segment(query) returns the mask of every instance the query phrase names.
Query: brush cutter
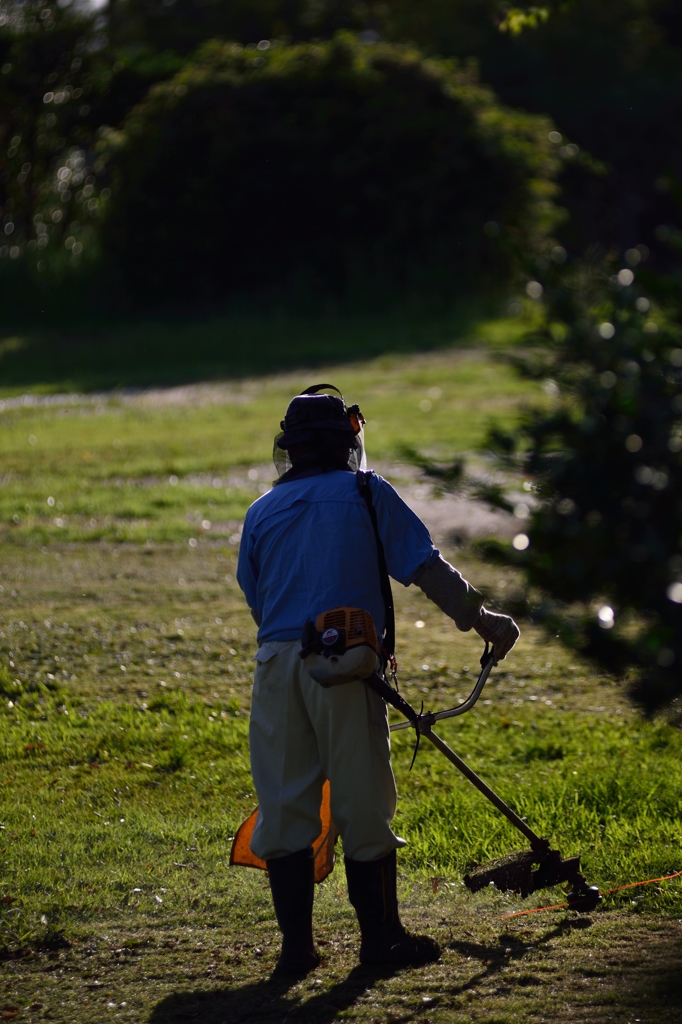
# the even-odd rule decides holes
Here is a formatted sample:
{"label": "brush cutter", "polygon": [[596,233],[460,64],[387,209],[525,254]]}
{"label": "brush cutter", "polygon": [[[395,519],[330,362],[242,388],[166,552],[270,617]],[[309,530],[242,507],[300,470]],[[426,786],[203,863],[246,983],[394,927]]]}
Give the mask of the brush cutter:
{"label": "brush cutter", "polygon": [[580,870],[580,856],[563,858],[558,850],[552,849],[548,840],[540,837],[432,730],[437,721],[462,715],[472,709],[478,700],[493,667],[496,663],[493,650],[487,644],[481,660],[481,672],[469,697],[457,707],[444,711],[417,715],[411,707],[409,714],[395,702],[391,701],[410,720],[390,726],[392,732],[414,727],[418,737],[425,737],[499,810],[530,843],[530,850],[515,852],[480,867],[464,876],[464,883],[473,893],[491,884],[503,891],[514,891],[524,897],[535,891],[565,883],[571,887],[567,899],[573,909],[587,911],[594,909],[601,900],[598,887],[588,885]]}

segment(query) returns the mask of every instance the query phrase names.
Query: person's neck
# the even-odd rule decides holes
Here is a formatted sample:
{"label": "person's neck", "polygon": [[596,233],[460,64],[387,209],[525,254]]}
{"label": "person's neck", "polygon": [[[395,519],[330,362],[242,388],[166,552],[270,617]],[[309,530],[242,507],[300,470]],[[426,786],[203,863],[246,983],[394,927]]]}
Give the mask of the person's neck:
{"label": "person's neck", "polygon": [[342,459],[324,458],[318,453],[310,453],[297,459],[290,469],[285,472],[275,483],[280,484],[294,480],[335,471],[343,471],[352,472],[347,462],[344,463]]}

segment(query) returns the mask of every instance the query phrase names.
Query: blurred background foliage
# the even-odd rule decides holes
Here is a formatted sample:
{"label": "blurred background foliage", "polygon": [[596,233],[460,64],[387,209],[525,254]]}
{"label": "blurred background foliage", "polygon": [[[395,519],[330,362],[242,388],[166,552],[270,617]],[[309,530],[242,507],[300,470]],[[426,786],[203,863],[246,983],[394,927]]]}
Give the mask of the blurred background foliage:
{"label": "blurred background foliage", "polygon": [[488,539],[478,545],[479,554],[489,561],[521,567],[527,586],[507,607],[544,625],[548,631],[610,673],[628,680],[630,696],[649,714],[678,704],[682,694],[682,535],[679,528],[682,503],[682,281],[679,259],[682,249],[682,232],[671,229],[667,238],[674,270],[666,275],[647,270],[648,247],[642,245],[628,249],[621,259],[587,258],[564,265],[551,265],[526,287],[538,304],[536,321],[506,359],[524,379],[541,382],[550,402],[528,404],[511,429],[492,426],[484,446],[505,476],[487,479],[467,474],[463,457],[448,465],[412,449],[403,454],[440,490],[468,495],[516,515],[519,529],[511,545]]}
{"label": "blurred background foliage", "polygon": [[509,283],[519,253],[542,254],[561,215],[552,201],[561,160],[547,133],[553,126],[547,119],[505,109],[477,81],[476,70],[441,60],[425,60],[417,50],[384,43],[366,44],[343,32],[328,43],[270,46],[256,57],[236,44],[207,43],[169,82],[157,85],[126,119],[120,132],[106,133],[100,147],[113,189],[101,242],[121,272],[127,293],[167,304],[182,292],[213,303],[231,292],[304,282],[311,291],[341,298],[372,291],[457,294],[474,289],[500,289]]}
{"label": "blurred background foliage", "polygon": [[[113,0],[101,9],[39,0],[0,0],[0,198],[5,236],[0,247],[0,290],[15,317],[51,321],[65,305],[76,315],[107,308],[109,314],[167,303],[189,307],[221,302],[231,291],[276,286],[285,297],[296,289],[344,299],[364,288],[383,295],[437,293],[449,299],[480,273],[478,288],[503,287],[525,258],[541,268],[551,249],[550,234],[573,256],[596,244],[605,252],[645,243],[654,254],[652,266],[667,272],[670,263],[656,240],[672,221],[671,188],[681,176],[682,14],[673,0],[576,0],[525,9],[492,0],[386,0],[382,3],[335,0]],[[550,185],[556,177],[561,187],[562,220]]]}
{"label": "blurred background foliage", "polygon": [[[5,331],[0,356],[16,387],[46,379],[46,366],[59,366],[60,381],[117,382],[121,362],[144,363],[143,384],[164,379],[169,342],[162,315],[195,324],[208,316],[257,314],[262,329],[234,355],[222,326],[202,350],[194,327],[181,335],[202,376],[288,365],[275,348],[309,364],[330,357],[315,330],[337,310],[371,315],[353,343],[353,354],[439,345],[452,337],[451,323],[428,318],[461,304],[510,302],[509,313],[532,326],[514,363],[522,375],[547,382],[554,403],[528,411],[515,430],[490,435],[501,464],[527,476],[523,539],[510,556],[525,568],[533,614],[608,670],[629,675],[636,700],[651,711],[682,695],[682,544],[679,527],[682,444],[682,290],[680,214],[682,159],[682,8],[673,0],[552,0],[525,8],[493,0],[112,0],[102,7],[47,0],[0,0],[0,303]],[[127,321],[139,328],[111,362],[113,344],[94,363],[83,353],[97,348],[94,326]],[[66,338],[33,344],[8,332],[60,325]],[[471,493],[494,504],[516,507],[495,480]],[[440,469],[439,486],[466,486],[460,462]],[[155,323],[151,347],[136,341]],[[348,353],[349,319],[337,348]],[[428,454],[411,454],[433,476]]]}
{"label": "blurred background foliage", "polygon": [[130,46],[156,37],[159,48],[185,54],[208,37],[234,39],[247,44],[264,39],[327,39],[340,29],[351,29],[367,40],[411,41],[427,53],[477,60],[483,81],[491,85],[503,103],[551,116],[572,145],[579,145],[607,165],[610,174],[602,181],[579,172],[565,175],[564,193],[572,215],[565,236],[578,251],[593,240],[623,248],[652,239],[648,235],[670,215],[666,198],[669,176],[681,178],[682,143],[674,128],[682,112],[682,78],[680,74],[682,12],[675,0],[554,0],[543,7],[529,6],[531,14],[524,19],[524,10],[498,0],[374,0],[293,0],[285,2],[226,3],[216,0],[199,5],[193,0],[175,0],[171,5],[148,0],[117,1],[121,13],[119,38]]}
{"label": "blurred background foliage", "polygon": [[682,542],[678,519],[682,504],[682,287],[670,281],[663,303],[656,300],[660,278],[641,268],[641,250],[630,249],[621,263],[580,264],[544,275],[545,320],[541,327],[528,335],[526,352],[512,358],[520,372],[530,379],[543,380],[554,399],[551,408],[529,408],[512,432],[493,430],[489,442],[501,465],[521,471],[531,481],[529,506],[517,510],[528,519],[512,550],[512,561],[523,565],[529,586],[542,596],[533,612],[551,631],[613,674],[629,678],[631,696],[650,713],[668,705],[682,694]]}

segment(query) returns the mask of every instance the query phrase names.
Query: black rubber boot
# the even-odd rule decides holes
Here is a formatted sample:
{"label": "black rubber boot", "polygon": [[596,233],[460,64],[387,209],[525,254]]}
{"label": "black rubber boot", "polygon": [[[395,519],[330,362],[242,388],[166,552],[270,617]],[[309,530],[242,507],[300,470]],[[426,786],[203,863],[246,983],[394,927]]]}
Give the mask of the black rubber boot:
{"label": "black rubber boot", "polygon": [[279,972],[303,975],[319,965],[320,959],[314,947],[312,931],[312,915],[314,895],[314,866],[313,851],[310,847],[295,853],[266,861],[276,918],[283,936],[282,949],[276,969]]}
{"label": "black rubber boot", "polygon": [[402,966],[417,965],[437,961],[440,956],[440,948],[434,940],[426,936],[410,935],[400,921],[397,900],[396,850],[381,859],[365,862],[345,858],[345,862],[349,899],[357,914],[362,936],[360,955],[360,962],[367,965],[388,964]]}

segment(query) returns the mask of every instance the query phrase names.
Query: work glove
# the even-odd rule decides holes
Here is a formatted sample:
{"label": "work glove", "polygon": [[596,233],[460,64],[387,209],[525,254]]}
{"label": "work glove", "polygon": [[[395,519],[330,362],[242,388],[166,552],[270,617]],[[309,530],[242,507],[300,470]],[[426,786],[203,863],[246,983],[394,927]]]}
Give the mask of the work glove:
{"label": "work glove", "polygon": [[520,635],[520,631],[513,619],[509,616],[492,612],[482,607],[480,615],[473,627],[482,639],[494,646],[494,657],[498,662],[504,659],[515,644]]}

